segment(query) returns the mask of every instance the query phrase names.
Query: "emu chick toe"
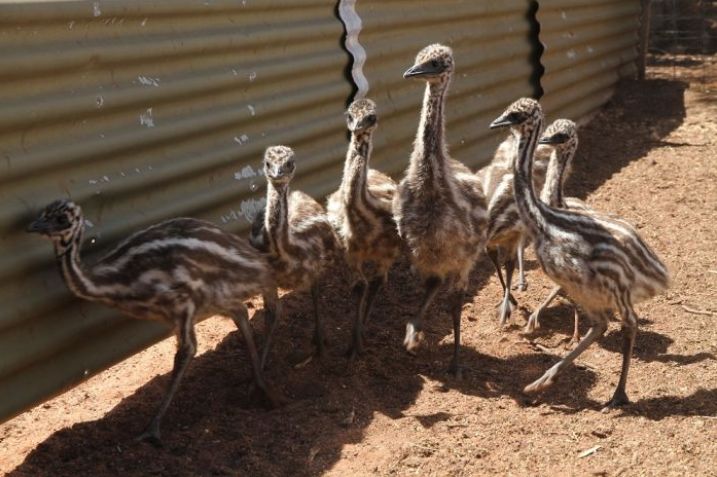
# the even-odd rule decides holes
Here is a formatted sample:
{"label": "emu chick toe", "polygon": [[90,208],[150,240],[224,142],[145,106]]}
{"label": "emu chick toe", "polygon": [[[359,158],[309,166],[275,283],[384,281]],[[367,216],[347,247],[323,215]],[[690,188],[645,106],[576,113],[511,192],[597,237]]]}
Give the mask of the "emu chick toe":
{"label": "emu chick toe", "polygon": [[409,323],[406,327],[406,335],[404,341],[404,345],[407,351],[412,354],[415,354],[417,349],[422,341],[423,341],[424,335],[422,331],[418,331],[413,324]]}

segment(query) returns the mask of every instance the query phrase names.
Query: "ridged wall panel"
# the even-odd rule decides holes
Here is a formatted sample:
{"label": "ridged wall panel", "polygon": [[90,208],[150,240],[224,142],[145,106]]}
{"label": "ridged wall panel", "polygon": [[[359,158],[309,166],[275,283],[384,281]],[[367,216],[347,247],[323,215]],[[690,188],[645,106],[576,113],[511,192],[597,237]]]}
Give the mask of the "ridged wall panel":
{"label": "ridged wall panel", "polygon": [[545,94],[541,99],[548,120],[564,117],[579,120],[585,119],[605,103],[612,95],[620,78],[633,76],[636,71],[635,60],[637,56],[637,48],[640,7],[640,0],[541,0],[537,13],[537,19],[540,25],[540,40],[544,47],[541,62],[545,70],[540,82]]}
{"label": "ridged wall panel", "polygon": [[124,1],[25,2],[0,4],[0,155],[0,302],[0,421],[102,369],[169,333],[164,325],[126,320],[104,307],[81,302],[70,296],[55,266],[50,242],[22,231],[43,206],[56,198],[69,197],[81,204],[92,226],[86,231],[85,258],[91,262],[95,254],[135,230],[168,217],[186,215],[208,219],[232,231],[246,230],[263,197],[264,181],[259,169],[263,149],[269,144],[286,144],[296,148],[298,168],[296,186],[319,197],[335,187],[340,178],[345,145],[343,109],[352,89],[344,74],[348,57],[339,44],[344,27],[334,13],[334,5],[323,1]]}

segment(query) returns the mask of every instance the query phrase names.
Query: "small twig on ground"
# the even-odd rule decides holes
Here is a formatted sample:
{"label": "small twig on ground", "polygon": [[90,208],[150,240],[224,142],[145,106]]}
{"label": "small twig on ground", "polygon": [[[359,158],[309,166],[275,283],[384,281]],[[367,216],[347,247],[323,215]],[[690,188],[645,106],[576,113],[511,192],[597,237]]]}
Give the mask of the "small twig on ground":
{"label": "small twig on ground", "polygon": [[580,453],[578,457],[580,458],[584,458],[589,456],[597,452],[597,450],[601,448],[603,446],[597,445]]}
{"label": "small twig on ground", "polygon": [[533,346],[539,350],[545,353],[550,354],[555,354],[553,353],[557,350],[555,349],[549,348],[544,346],[540,344],[534,343]]}
{"label": "small twig on ground", "polygon": [[716,314],[717,313],[711,311],[705,310],[701,310],[693,308],[683,304],[679,305],[687,312],[693,314],[709,316],[715,316]]}
{"label": "small twig on ground", "polygon": [[590,365],[583,362],[580,362],[575,364],[575,367],[579,369],[588,369],[594,371],[598,370],[594,367]]}
{"label": "small twig on ground", "polygon": [[446,423],[446,427],[451,428],[464,428],[469,426],[467,424],[459,423]]}
{"label": "small twig on ground", "polygon": [[422,445],[415,443],[411,443],[411,446],[422,449],[432,451],[430,452],[435,452],[435,449],[427,446]]}

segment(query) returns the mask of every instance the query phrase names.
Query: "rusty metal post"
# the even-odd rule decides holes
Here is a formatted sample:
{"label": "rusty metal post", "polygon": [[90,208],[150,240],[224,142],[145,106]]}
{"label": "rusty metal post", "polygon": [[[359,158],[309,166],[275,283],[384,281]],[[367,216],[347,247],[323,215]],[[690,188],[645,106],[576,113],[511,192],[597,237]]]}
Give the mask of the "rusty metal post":
{"label": "rusty metal post", "polygon": [[644,80],[646,71],[646,60],[649,42],[650,28],[650,24],[651,0],[641,0],[640,34],[639,50],[637,74],[639,80]]}

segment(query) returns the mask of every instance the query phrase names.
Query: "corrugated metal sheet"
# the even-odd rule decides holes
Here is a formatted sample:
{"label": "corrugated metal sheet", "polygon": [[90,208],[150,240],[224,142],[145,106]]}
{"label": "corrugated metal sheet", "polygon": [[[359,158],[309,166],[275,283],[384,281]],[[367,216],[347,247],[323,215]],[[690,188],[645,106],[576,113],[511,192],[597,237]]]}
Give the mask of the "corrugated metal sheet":
{"label": "corrugated metal sheet", "polygon": [[540,40],[545,49],[541,61],[545,68],[541,81],[545,96],[541,100],[549,119],[564,117],[576,119],[584,118],[601,106],[612,96],[616,84],[620,78],[634,75],[638,36],[640,5],[639,0],[541,0],[536,18],[540,24]]}
{"label": "corrugated metal sheet", "polygon": [[263,177],[255,177],[264,147],[283,142],[297,149],[299,172],[297,186],[318,196],[337,186],[345,150],[343,109],[352,88],[343,74],[348,58],[339,43],[344,27],[334,15],[334,5],[324,1],[254,1],[126,0],[0,4],[0,106],[0,302],[0,420],[82,379],[166,334],[162,326],[121,319],[104,307],[87,304],[71,298],[54,265],[50,243],[22,233],[25,226],[46,202],[69,195],[81,204],[94,226],[86,232],[96,243],[85,242],[87,254],[107,247],[131,231],[170,216],[191,215],[211,220],[234,230],[245,228],[263,188]]}
{"label": "corrugated metal sheet", "polygon": [[488,130],[488,125],[510,102],[521,96],[530,96],[534,93],[530,80],[532,69],[530,60],[531,48],[529,36],[530,27],[527,17],[528,3],[524,0],[479,1],[453,0],[438,2],[426,0],[362,0],[357,3],[357,10],[364,23],[359,39],[366,51],[367,59],[363,70],[369,82],[368,96],[378,102],[380,126],[376,134],[374,166],[395,176],[407,167],[412,142],[415,136],[424,87],[422,82],[403,79],[402,74],[412,64],[418,51],[431,42],[446,43],[454,49],[456,72],[448,97],[446,130],[452,155],[472,167],[484,164],[492,157],[495,147],[506,133]]}

